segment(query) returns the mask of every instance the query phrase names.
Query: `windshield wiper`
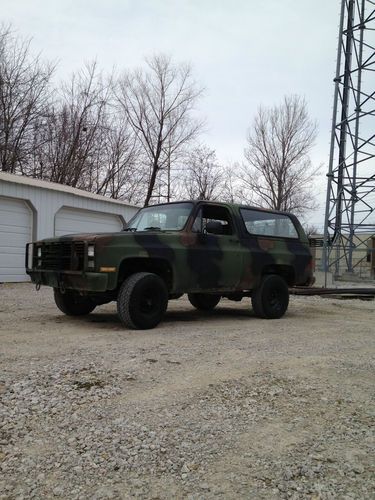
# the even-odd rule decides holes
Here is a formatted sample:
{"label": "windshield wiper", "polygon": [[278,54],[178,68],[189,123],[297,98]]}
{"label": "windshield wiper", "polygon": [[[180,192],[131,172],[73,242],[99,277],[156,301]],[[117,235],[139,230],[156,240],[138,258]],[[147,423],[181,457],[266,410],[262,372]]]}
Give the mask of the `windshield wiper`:
{"label": "windshield wiper", "polygon": [[136,232],[137,230],[137,228],[135,227],[127,227],[129,228],[124,228],[123,231],[125,231]]}
{"label": "windshield wiper", "polygon": [[142,230],[147,231],[161,231],[161,228],[159,227],[153,226],[149,226],[151,227],[146,227]]}

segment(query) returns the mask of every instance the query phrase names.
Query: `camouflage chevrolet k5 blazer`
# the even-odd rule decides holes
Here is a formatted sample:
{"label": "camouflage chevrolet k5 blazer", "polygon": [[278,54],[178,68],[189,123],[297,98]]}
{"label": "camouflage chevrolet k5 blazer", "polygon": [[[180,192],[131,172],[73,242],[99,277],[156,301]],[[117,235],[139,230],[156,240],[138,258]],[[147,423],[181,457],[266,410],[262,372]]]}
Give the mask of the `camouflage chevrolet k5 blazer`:
{"label": "camouflage chevrolet k5 blazer", "polygon": [[232,204],[201,201],[187,201],[150,206],[139,210],[123,231],[117,233],[77,234],[34,242],[26,246],[26,269],[34,283],[53,287],[56,306],[67,315],[86,315],[98,305],[116,300],[119,318],[128,327],[139,329],[153,328],[162,320],[169,300],[187,293],[191,305],[202,310],[214,309],[222,297],[236,301],[250,296],[255,315],[264,318],[280,318],[287,310],[289,299],[288,287],[296,285],[308,285],[312,283],[312,261],[307,238],[297,218],[291,214]]}

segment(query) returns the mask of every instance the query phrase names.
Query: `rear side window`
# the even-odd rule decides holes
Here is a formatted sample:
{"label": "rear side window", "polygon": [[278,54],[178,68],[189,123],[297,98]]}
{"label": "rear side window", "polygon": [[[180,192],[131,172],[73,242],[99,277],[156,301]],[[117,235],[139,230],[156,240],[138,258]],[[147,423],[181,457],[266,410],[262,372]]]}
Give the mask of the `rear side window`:
{"label": "rear side window", "polygon": [[291,219],[287,215],[258,211],[259,210],[241,209],[240,212],[246,228],[247,232],[254,235],[259,235],[288,238],[298,238],[298,233]]}

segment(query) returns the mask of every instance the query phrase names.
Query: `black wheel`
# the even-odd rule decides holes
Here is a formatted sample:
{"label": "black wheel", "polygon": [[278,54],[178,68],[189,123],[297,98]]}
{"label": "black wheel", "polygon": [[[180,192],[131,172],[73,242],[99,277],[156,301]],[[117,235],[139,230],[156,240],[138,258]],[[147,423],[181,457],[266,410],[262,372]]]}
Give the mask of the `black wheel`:
{"label": "black wheel", "polygon": [[289,301],[289,293],[288,286],[284,279],[277,275],[266,275],[262,280],[260,286],[252,292],[252,306],[256,316],[268,319],[274,319],[281,318],[285,313],[288,307]]}
{"label": "black wheel", "polygon": [[117,301],[117,308],[120,319],[127,327],[135,329],[149,329],[153,328],[159,324],[163,317],[167,308],[168,300],[168,290],[163,280],[156,274],[144,272],[140,272],[132,275],[124,281],[119,290]]}
{"label": "black wheel", "polygon": [[59,289],[55,288],[54,291],[54,296],[55,302],[58,308],[65,314],[71,316],[75,316],[86,315],[90,313],[94,310],[96,306],[89,297],[85,297],[80,295],[76,292],[68,290],[63,294]]}
{"label": "black wheel", "polygon": [[210,310],[214,309],[221,299],[220,295],[211,294],[195,293],[191,293],[193,294],[188,294],[188,298],[191,304],[196,308],[200,310]]}

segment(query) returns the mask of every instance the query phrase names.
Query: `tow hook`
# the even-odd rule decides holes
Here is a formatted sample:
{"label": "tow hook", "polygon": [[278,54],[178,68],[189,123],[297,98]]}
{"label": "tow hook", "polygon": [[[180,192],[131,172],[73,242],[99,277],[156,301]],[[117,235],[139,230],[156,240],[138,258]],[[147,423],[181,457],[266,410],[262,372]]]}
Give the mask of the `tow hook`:
{"label": "tow hook", "polygon": [[35,287],[37,292],[38,291],[39,291],[41,287],[41,283],[39,282],[37,282]]}

